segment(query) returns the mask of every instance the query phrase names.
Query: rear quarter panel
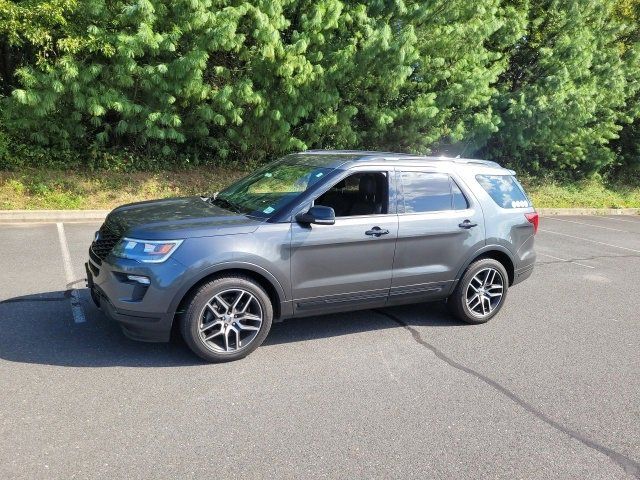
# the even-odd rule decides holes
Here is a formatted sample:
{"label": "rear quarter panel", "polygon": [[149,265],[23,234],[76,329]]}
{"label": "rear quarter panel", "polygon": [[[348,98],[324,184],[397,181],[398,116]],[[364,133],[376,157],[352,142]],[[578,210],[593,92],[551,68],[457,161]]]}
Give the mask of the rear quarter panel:
{"label": "rear quarter panel", "polygon": [[476,175],[486,174],[488,175],[505,174],[504,170],[498,173],[495,169],[484,170],[479,168],[461,174],[465,183],[479,200],[483,210],[484,217],[487,246],[498,245],[508,250],[511,254],[516,272],[523,269],[528,269],[535,263],[536,255],[534,248],[534,226],[526,219],[525,214],[535,212],[534,207],[514,208],[501,208],[480,185],[475,178]]}

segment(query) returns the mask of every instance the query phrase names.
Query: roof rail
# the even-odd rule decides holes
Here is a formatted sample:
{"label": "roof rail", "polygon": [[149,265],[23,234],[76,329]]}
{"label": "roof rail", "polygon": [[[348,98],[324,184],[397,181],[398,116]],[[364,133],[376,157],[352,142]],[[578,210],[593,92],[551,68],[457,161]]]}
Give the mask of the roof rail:
{"label": "roof rail", "polygon": [[345,155],[410,155],[403,153],[386,152],[380,151],[372,151],[350,150],[332,150],[316,149],[312,149],[296,153],[303,154],[310,154]]}
{"label": "roof rail", "polygon": [[[434,161],[434,162],[445,161],[461,164],[473,164],[496,168],[503,168],[499,163],[492,161],[479,159],[442,156],[433,156],[416,154],[392,152],[376,151],[346,150],[335,150],[313,149],[302,152],[298,152],[299,154],[324,155],[335,155],[333,156],[345,155],[369,157],[394,157],[398,159],[409,160]],[[392,160],[392,158],[386,158],[386,160]]]}

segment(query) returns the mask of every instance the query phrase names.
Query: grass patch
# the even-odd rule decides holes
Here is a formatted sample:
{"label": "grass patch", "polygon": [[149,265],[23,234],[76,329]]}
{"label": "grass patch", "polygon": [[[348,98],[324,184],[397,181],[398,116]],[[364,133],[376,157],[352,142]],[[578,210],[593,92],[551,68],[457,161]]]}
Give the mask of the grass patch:
{"label": "grass patch", "polygon": [[573,183],[539,182],[532,182],[525,179],[523,183],[535,206],[539,208],[640,208],[640,187],[620,184],[607,184],[600,180],[587,180]]}
{"label": "grass patch", "polygon": [[[240,169],[216,167],[197,167],[186,170],[130,173],[103,171],[94,172],[77,170],[72,171],[29,168],[8,172],[0,171],[0,209],[23,209],[27,210],[48,209],[111,209],[119,205],[144,200],[211,193],[221,189],[246,173]],[[620,184],[607,184],[600,180],[592,180],[570,183],[561,183],[522,176],[521,180],[532,199],[536,207],[561,208],[579,207],[592,208],[640,208],[640,186],[631,186]]]}
{"label": "grass patch", "polygon": [[27,210],[50,209],[111,209],[122,204],[151,199],[187,196],[211,193],[219,190],[244,174],[241,170],[207,167],[200,167],[187,170],[175,171],[123,173],[115,172],[63,171],[59,170],[25,169],[15,172],[0,172],[0,209],[23,209]]}

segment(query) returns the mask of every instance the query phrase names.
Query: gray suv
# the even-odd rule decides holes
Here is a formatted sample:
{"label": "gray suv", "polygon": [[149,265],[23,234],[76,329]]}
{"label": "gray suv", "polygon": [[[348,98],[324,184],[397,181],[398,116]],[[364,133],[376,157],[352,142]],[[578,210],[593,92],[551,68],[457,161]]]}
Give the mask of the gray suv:
{"label": "gray suv", "polygon": [[212,196],[161,200],[124,205],[111,212],[94,238],[86,265],[88,284],[95,303],[112,319],[120,323],[126,336],[142,341],[168,341],[175,325],[195,354],[209,361],[230,361],[246,356],[264,341],[274,320],[445,299],[453,315],[466,322],[479,325],[496,315],[504,304],[508,289],[531,275],[536,257],[533,247],[539,218],[513,172],[490,161],[428,157],[394,153],[347,151],[311,151],[291,155],[269,164]]}

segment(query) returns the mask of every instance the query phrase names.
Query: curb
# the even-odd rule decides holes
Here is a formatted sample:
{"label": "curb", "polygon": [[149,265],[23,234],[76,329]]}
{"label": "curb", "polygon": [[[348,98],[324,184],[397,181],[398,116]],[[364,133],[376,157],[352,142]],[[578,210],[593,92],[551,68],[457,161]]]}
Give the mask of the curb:
{"label": "curb", "polygon": [[15,223],[43,223],[95,221],[103,221],[110,210],[0,210],[0,224]]}
{"label": "curb", "polygon": [[577,216],[582,215],[640,215],[640,208],[622,208],[616,209],[612,208],[608,209],[594,208],[536,208],[537,212],[542,216],[567,215],[573,215]]}
{"label": "curb", "polygon": [[[68,222],[94,222],[103,221],[110,210],[0,210],[0,224],[17,223],[45,223]],[[591,208],[538,208],[537,211],[541,216],[580,215],[640,215],[640,208],[603,209]]]}

